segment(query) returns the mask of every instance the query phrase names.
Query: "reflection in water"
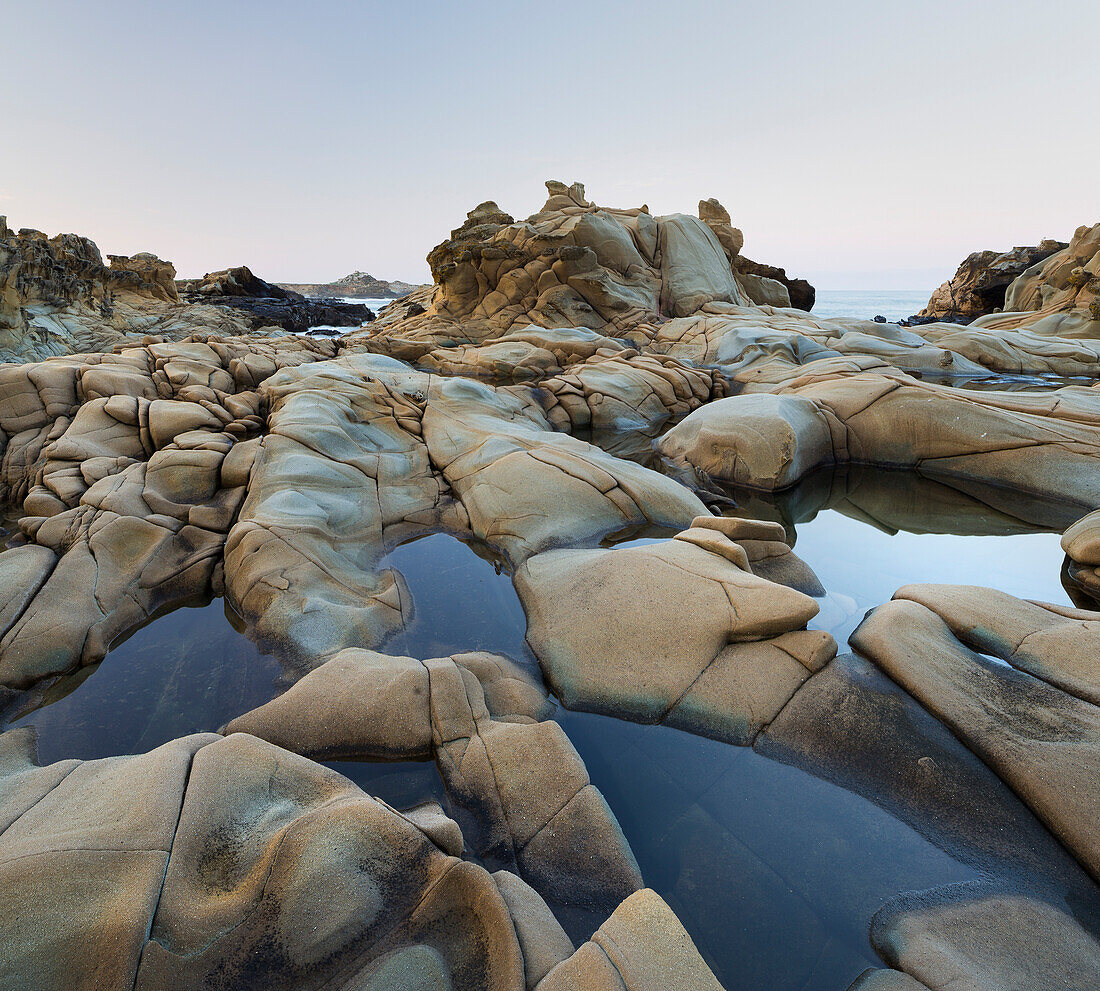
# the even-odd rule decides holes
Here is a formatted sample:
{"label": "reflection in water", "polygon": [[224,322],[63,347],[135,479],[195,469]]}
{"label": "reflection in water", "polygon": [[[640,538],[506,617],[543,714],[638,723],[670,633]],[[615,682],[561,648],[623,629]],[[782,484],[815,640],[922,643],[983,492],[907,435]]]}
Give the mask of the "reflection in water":
{"label": "reflection in water", "polygon": [[[983,379],[962,379],[954,381],[945,381],[940,383],[973,390],[1006,392],[1049,392],[1056,389],[1072,386],[1091,387],[1097,382],[1093,377],[1063,376],[1053,374],[1027,375],[1007,375],[999,374]],[[939,381],[933,377],[925,374],[924,378]]]}
{"label": "reflection in water", "polygon": [[348,778],[370,795],[380,799],[396,809],[405,810],[427,802],[436,802],[447,810],[449,803],[442,780],[434,761],[373,762],[361,761],[340,761],[324,762],[327,766]]}
{"label": "reflection in water", "polygon": [[23,542],[23,536],[18,526],[18,522],[23,514],[19,509],[0,503],[0,553],[10,547]]}
{"label": "reflection in water", "polygon": [[[876,794],[873,780],[837,771],[845,766],[835,747],[814,763],[812,749],[802,755],[807,770],[743,749],[661,726],[650,726],[559,709],[558,717],[619,820],[649,883],[670,903],[725,987],[768,987],[776,991],[846,988],[865,967],[881,965],[867,938],[873,913],[902,893],[997,876],[1021,858],[979,857],[948,828],[954,805],[900,818],[904,797]],[[867,609],[886,600],[905,582],[933,580],[996,585],[1018,594],[1064,601],[1058,578],[1061,555],[1056,534],[1041,532],[1060,523],[1063,507],[1014,503],[1001,491],[985,502],[912,473],[851,470],[811,479],[808,486],[773,497],[735,493],[742,505],[735,513],[783,521],[797,538],[798,549],[829,590],[818,625],[835,625],[842,642]],[[427,655],[453,653],[487,641],[514,655],[524,621],[511,587],[489,561],[441,533],[398,548],[387,562],[401,571],[418,607],[435,602]],[[993,779],[1005,797],[1000,826],[1028,838],[1024,825],[1038,830],[1037,849],[1053,842],[1020,802]],[[478,612],[472,643],[453,618],[464,608],[464,589],[490,587],[492,610]],[[605,545],[625,546],[668,538],[668,532],[639,528],[609,537]],[[371,765],[361,773],[378,774],[386,765]],[[895,695],[905,694],[877,674]]]}
{"label": "reflection in water", "polygon": [[418,537],[394,548],[382,561],[379,567],[395,569],[404,576],[412,597],[411,609],[402,604],[407,623],[383,648],[388,652],[424,659],[468,651],[483,650],[504,654],[521,663],[535,664],[525,639],[526,619],[510,577],[492,551],[473,541],[461,540],[448,533],[433,533]]}
{"label": "reflection in water", "polygon": [[1060,532],[1080,515],[1080,510],[1070,505],[1018,495],[1001,488],[933,479],[912,471],[891,471],[856,465],[814,472],[799,485],[777,494],[728,487],[724,490],[736,505],[725,514],[782,522],[799,555],[814,569],[828,593],[820,602],[821,612],[809,626],[830,631],[842,646],[868,610],[890,599],[900,586],[911,583],[975,584],[992,586],[1019,597],[1071,604],[1060,579],[1064,554],[1060,546]]}
{"label": "reflection in water", "polygon": [[282,670],[274,659],[264,655],[233,625],[241,623],[221,598],[198,606],[180,608],[155,618],[112,648],[103,660],[26,694],[9,718],[14,726],[34,725],[38,731],[41,763],[72,757],[87,759],[147,751],[169,740],[195,732],[214,731],[230,719],[268,701],[286,687],[277,683]]}
{"label": "reflection in water", "polygon": [[773,762],[747,748],[733,747],[662,726],[645,726],[598,715],[560,711],[558,718],[583,758],[593,781],[612,806],[636,855],[646,881],[668,901],[725,987],[767,987],[771,989],[846,988],[862,970],[878,962],[868,940],[869,920],[878,908],[901,891],[970,880],[977,876],[894,817],[859,796],[792,767]]}

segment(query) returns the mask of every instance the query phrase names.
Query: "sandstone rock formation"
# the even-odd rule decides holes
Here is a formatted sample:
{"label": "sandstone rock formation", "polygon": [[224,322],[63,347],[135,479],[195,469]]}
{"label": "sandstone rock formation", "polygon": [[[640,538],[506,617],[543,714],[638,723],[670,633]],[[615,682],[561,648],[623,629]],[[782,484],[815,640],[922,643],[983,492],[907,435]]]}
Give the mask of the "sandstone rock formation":
{"label": "sandstone rock formation", "polygon": [[1006,293],[1017,277],[1068,246],[1065,242],[1045,238],[1035,247],[1016,247],[1001,253],[990,250],[971,253],[960,265],[954,276],[935,290],[927,306],[920,311],[919,317],[939,321],[966,323],[978,317],[1006,309]]}
{"label": "sandstone rock formation", "polygon": [[788,278],[784,269],[755,262],[740,254],[744,243],[744,235],[739,229],[733,228],[729,213],[716,198],[699,201],[699,216],[713,231],[724,249],[733,269],[742,296],[759,305],[794,307],[808,312],[812,310],[817,292],[806,280]]}
{"label": "sandstone rock formation", "polygon": [[[278,689],[148,754],[38,766],[33,731],[21,724],[0,735],[0,872],[11,894],[0,911],[0,972],[4,986],[167,988],[211,987],[716,989],[711,952],[731,924],[719,908],[691,900],[717,868],[747,865],[734,893],[747,905],[806,882],[770,867],[702,797],[660,827],[692,838],[655,869],[600,762],[640,758],[583,750],[569,720],[628,720],[616,726],[721,747],[738,799],[751,761],[780,762],[871,803],[952,863],[951,883],[929,885],[886,858],[868,867],[885,888],[846,883],[828,835],[813,833],[811,868],[844,914],[860,919],[858,964],[842,980],[858,989],[1090,987],[1100,983],[1100,816],[1093,786],[1100,735],[1099,611],[1023,601],[990,589],[910,584],[872,613],[839,653],[812,554],[793,552],[794,523],[826,506],[889,531],[1015,533],[1064,528],[1067,585],[1096,593],[1100,388],[1100,341],[1051,334],[1084,313],[1090,285],[1056,253],[1020,277],[1048,307],[914,329],[801,312],[789,285],[743,261],[741,236],[717,201],[701,201],[697,217],[595,207],[581,186],[550,182],[544,209],[520,223],[487,201],[428,256],[435,283],[389,305],[376,321],[333,340],[249,331],[253,317],[238,306],[177,302],[171,267],[148,255],[102,263],[90,241],[3,232],[2,297],[11,357],[58,356],[0,365],[0,501],[19,522],[0,554],[0,722],[81,685],[115,644],[161,612],[214,593],[282,670]],[[441,639],[430,651],[411,644],[424,601],[398,551],[423,536],[465,543],[510,591],[522,624],[515,649]],[[323,763],[353,769],[390,761],[430,769],[432,797],[393,809]],[[210,275],[194,299],[298,301],[240,269]],[[786,929],[816,927],[824,913],[806,902]],[[1063,250],[1090,264],[1088,231]]]}
{"label": "sandstone rock formation", "polygon": [[1063,534],[1061,545],[1066,554],[1067,574],[1071,582],[1093,601],[1100,602],[1100,509],[1085,516],[1071,525]]}
{"label": "sandstone rock formation", "polygon": [[11,231],[0,216],[0,361],[37,360],[55,355],[108,350],[128,340],[134,342],[151,335],[170,340],[184,338],[198,331],[233,336],[276,328],[303,331],[315,325],[357,326],[373,318],[367,308],[344,304],[316,304],[257,279],[245,268],[214,274],[201,292],[191,293],[189,283],[183,283],[184,299],[179,296],[173,265],[145,252],[131,257],[111,255],[107,266],[94,242],[68,233],[51,238],[34,230]]}
{"label": "sandstone rock formation", "polygon": [[1067,338],[1100,338],[1100,224],[1079,227],[1067,246],[1032,265],[1019,275],[1006,291],[1005,313],[982,317],[975,325],[985,329],[995,330],[1024,327],[1037,334]]}
{"label": "sandstone rock formation", "polygon": [[0,360],[32,360],[84,350],[105,350],[128,337],[150,334],[182,338],[201,328],[235,334],[245,333],[251,324],[214,309],[181,306],[174,282],[175,268],[152,255],[112,256],[107,267],[93,241],[69,233],[50,238],[29,228],[14,234],[0,216]]}
{"label": "sandstone rock formation", "polygon": [[427,809],[402,814],[371,798],[335,772],[247,735],[187,737],[140,756],[37,767],[33,730],[15,730],[1,736],[0,871],[9,894],[1,909],[4,950],[0,967],[6,986],[93,988],[326,987],[383,989],[434,986],[505,989],[570,987],[569,976],[594,969],[604,977],[585,986],[650,989],[647,973],[664,973],[680,986],[709,991],[718,986],[667,907],[652,891],[639,892],[616,909],[590,945],[576,951],[538,895],[516,877],[459,860],[461,836],[451,822]]}
{"label": "sandstone rock formation", "polygon": [[676,464],[687,465],[708,477],[752,488],[779,489],[790,486],[816,467],[846,462],[918,469],[927,475],[1008,486],[1027,494],[1057,493],[1066,501],[1086,507],[1100,505],[1100,478],[1095,470],[1100,443],[1100,394],[1096,390],[1071,387],[1045,395],[988,392],[966,393],[948,387],[919,382],[896,373],[822,374],[819,378],[811,373],[773,394],[742,395],[724,399],[699,409],[669,431],[660,442],[661,453]]}

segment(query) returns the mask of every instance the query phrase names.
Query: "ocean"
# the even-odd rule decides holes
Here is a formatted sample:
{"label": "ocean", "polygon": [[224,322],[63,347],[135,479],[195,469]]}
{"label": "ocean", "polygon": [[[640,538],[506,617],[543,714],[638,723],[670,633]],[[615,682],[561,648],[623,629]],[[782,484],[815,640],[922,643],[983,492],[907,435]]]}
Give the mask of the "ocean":
{"label": "ocean", "polygon": [[[826,318],[845,317],[872,319],[879,314],[891,322],[895,322],[918,313],[927,303],[932,290],[818,290],[812,315]],[[386,298],[382,299],[344,297],[344,302],[364,304],[376,313],[394,300]],[[346,328],[317,327],[309,330],[336,333],[344,333]]]}
{"label": "ocean", "polygon": [[916,314],[928,303],[932,290],[892,290],[880,291],[858,290],[817,290],[813,315],[826,318],[845,317],[872,319],[878,315],[884,316],[891,323]]}

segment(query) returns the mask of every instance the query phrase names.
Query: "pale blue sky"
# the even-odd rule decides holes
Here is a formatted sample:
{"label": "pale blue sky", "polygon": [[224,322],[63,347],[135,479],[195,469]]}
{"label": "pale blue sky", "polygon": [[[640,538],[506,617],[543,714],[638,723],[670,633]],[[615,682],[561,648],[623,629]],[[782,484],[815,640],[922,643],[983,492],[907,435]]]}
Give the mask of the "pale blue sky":
{"label": "pale blue sky", "polygon": [[1056,2],[876,2],[624,3],[511,0],[507,3],[68,2],[0,0],[0,210],[13,226],[88,234],[108,253],[150,250],[174,261],[183,276],[243,263],[270,280],[329,280],[359,267],[384,278],[426,279],[424,256],[475,204],[490,197],[519,218],[541,206],[544,179],[581,180],[601,204],[694,213],[699,197],[718,196],[745,232],[745,254],[809,278],[822,288],[932,288],[971,250],[1033,242],[1100,220],[1100,132],[1095,111],[1100,5],[1091,0]]}

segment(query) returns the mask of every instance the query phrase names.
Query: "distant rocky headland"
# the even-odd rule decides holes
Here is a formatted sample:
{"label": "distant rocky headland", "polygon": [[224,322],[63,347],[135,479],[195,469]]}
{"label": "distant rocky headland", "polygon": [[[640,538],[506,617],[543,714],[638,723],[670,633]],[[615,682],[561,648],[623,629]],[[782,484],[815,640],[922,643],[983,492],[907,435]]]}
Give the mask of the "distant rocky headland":
{"label": "distant rocky headland", "polygon": [[[743,987],[853,991],[1100,988],[1100,225],[1079,228],[1068,242],[972,256],[931,300],[922,326],[814,316],[812,285],[743,256],[745,237],[714,198],[687,214],[598,206],[581,185],[550,181],[544,206],[523,220],[486,200],[426,254],[433,281],[388,304],[376,318],[264,282],[243,266],[184,282],[155,254],[103,258],[87,238],[0,229],[0,507],[0,700],[0,987],[150,991],[253,989],[372,991],[718,991]],[[902,581],[891,568],[913,542],[944,536],[1046,539],[1055,602],[1007,586],[1010,559],[957,551],[950,585],[922,543]],[[157,633],[171,612],[217,600],[218,621],[279,673],[252,684],[235,655],[208,647],[198,607],[184,637]],[[795,526],[825,506],[845,524],[833,544],[803,540]],[[886,576],[865,601],[833,583],[841,566]],[[137,636],[152,646],[107,689],[113,659]],[[285,330],[342,319],[348,330],[324,338]],[[880,559],[862,553],[858,533],[891,539]],[[138,721],[140,745],[121,742],[120,726]]]}
{"label": "distant rocky headland", "polygon": [[356,271],[330,283],[320,284],[280,284],[281,288],[295,292],[310,298],[358,298],[369,299],[400,298],[421,287],[416,285],[398,281],[386,281],[377,279],[365,272]]}
{"label": "distant rocky headland", "polygon": [[50,237],[34,229],[10,230],[4,217],[0,217],[0,361],[36,359],[77,352],[105,350],[128,339],[150,335],[165,339],[179,339],[199,330],[230,335],[261,331],[302,331],[317,325],[355,327],[374,318],[368,307],[336,302],[321,304],[260,280],[244,267],[209,274],[200,280],[177,280],[174,265],[148,252],[129,257],[109,254],[106,265],[98,247],[88,238],[68,233]]}
{"label": "distant rocky headland", "polygon": [[[1078,229],[1069,243],[1046,238],[1035,246],[1016,247],[1004,252],[986,250],[973,253],[962,262],[953,277],[935,290],[928,304],[910,323],[950,322],[968,324],[979,318],[995,314],[1034,313],[1022,323],[1044,326],[1063,336],[1094,336],[1097,330],[1092,326],[1100,317],[1100,280],[1093,268],[1100,239],[1098,228],[1085,226]],[[1022,322],[1008,317],[1017,327]]]}

